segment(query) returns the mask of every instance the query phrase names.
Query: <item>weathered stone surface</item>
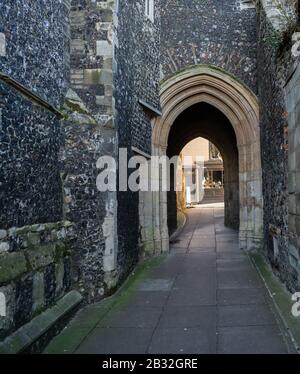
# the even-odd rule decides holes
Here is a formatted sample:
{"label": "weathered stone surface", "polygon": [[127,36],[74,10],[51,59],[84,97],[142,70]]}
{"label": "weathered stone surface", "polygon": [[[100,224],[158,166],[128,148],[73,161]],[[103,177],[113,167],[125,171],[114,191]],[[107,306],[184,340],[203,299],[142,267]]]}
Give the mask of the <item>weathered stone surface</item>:
{"label": "weathered stone surface", "polygon": [[[288,156],[294,153],[294,139],[293,128],[288,128],[288,112],[292,114],[290,104],[286,99],[285,86],[293,64],[293,58],[291,54],[291,46],[287,44],[281,30],[287,30],[287,19],[291,24],[296,20],[294,16],[285,17],[287,2],[283,2],[283,7],[278,7],[274,11],[281,14],[277,20],[273,18],[275,2],[270,2],[268,9],[265,2],[258,8],[258,58],[259,96],[261,108],[261,141],[264,208],[264,253],[271,263],[275,271],[286,284],[290,290],[298,290],[298,284],[297,275],[290,263],[289,246],[289,230],[296,230],[296,218],[288,215],[289,207],[289,191],[294,192],[296,159]],[[294,204],[290,204],[290,212],[292,212],[296,205],[294,200]]]}
{"label": "weathered stone surface", "polygon": [[41,272],[36,272],[33,278],[33,309],[34,313],[35,313],[43,309],[44,305],[44,287],[45,289],[43,273]]}
{"label": "weathered stone surface", "polygon": [[54,262],[55,258],[56,250],[55,244],[47,244],[42,246],[38,246],[30,250],[26,251],[26,256],[30,265],[33,270],[37,270],[46,266]]}
{"label": "weathered stone surface", "polygon": [[[76,291],[72,291],[59,300],[56,305],[47,311],[44,312],[22,327],[4,341],[0,343],[0,353],[13,354],[21,353],[30,348],[30,346],[37,342],[42,335],[44,339],[44,345],[47,340],[45,335],[48,333],[52,336],[51,332],[51,328],[55,325],[59,326],[60,320],[78,306],[82,300],[82,296]],[[42,350],[43,346],[39,349]]]}
{"label": "weathered stone surface", "polygon": [[222,68],[239,78],[257,93],[257,67],[256,13],[254,7],[246,9],[241,9],[237,0],[227,0],[223,2],[216,0],[205,0],[200,2],[196,0],[189,0],[181,1],[179,7],[177,1],[162,0],[161,4],[162,20],[161,55],[162,61],[162,70],[164,79],[188,66],[200,64],[208,64]]}
{"label": "weathered stone surface", "polygon": [[[41,222],[52,222],[60,220],[62,212],[61,201],[61,190],[58,166],[59,134],[59,120],[58,116],[33,102],[1,81],[1,105],[3,109],[0,133],[1,145],[0,164],[1,162],[0,221],[1,228],[6,228]],[[63,1],[58,3],[54,0],[49,1],[43,4],[36,2],[30,5],[25,1],[20,1],[17,7],[15,1],[10,0],[0,3],[1,24],[0,51],[0,67],[1,73],[6,74],[36,94],[55,107],[60,107],[63,102],[68,83],[69,56],[68,51],[68,21],[69,1]]]}
{"label": "weathered stone surface", "polygon": [[6,38],[5,34],[1,32],[0,35],[0,55],[1,57],[5,57],[6,55]]}
{"label": "weathered stone surface", "polygon": [[0,284],[3,284],[13,280],[19,277],[27,271],[28,271],[26,262],[25,257],[23,253],[8,253],[4,254],[0,254]]}
{"label": "weathered stone surface", "polygon": [[16,305],[15,294],[15,288],[13,285],[10,285],[6,286],[0,287],[0,293],[4,294],[5,300],[5,308],[6,316],[1,316],[0,319],[0,339],[7,335],[13,329],[14,325],[14,318]]}

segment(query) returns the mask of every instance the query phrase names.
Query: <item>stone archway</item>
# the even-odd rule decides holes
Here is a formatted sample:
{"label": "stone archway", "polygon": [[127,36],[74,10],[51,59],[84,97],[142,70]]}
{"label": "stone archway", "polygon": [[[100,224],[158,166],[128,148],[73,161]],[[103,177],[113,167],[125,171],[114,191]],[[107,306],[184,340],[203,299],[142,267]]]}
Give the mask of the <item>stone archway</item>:
{"label": "stone archway", "polygon": [[[166,152],[170,130],[176,118],[188,108],[195,104],[204,102],[213,106],[223,113],[229,120],[234,130],[237,141],[239,164],[240,225],[240,248],[250,250],[260,248],[263,236],[263,207],[259,121],[259,105],[256,96],[244,85],[231,75],[222,70],[213,67],[200,65],[189,68],[173,76],[164,82],[161,87],[161,98],[162,116],[153,120],[152,154],[158,156],[165,156]],[[153,194],[154,234],[154,240],[156,244],[156,248],[160,246],[162,251],[168,250],[169,243],[167,221],[167,193],[161,191]]]}

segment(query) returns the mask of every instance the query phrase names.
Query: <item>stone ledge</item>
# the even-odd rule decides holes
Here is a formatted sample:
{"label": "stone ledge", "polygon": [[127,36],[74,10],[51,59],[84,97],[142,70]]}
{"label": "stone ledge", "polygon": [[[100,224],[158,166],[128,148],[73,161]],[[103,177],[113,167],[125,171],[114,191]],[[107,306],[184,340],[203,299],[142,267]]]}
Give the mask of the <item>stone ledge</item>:
{"label": "stone ledge", "polygon": [[71,291],[58,301],[56,305],[50,308],[33,319],[4,340],[0,345],[0,354],[14,354],[21,353],[29,349],[30,346],[36,343],[50,331],[57,324],[66,316],[70,314],[80,304],[83,299],[82,295],[76,291]]}

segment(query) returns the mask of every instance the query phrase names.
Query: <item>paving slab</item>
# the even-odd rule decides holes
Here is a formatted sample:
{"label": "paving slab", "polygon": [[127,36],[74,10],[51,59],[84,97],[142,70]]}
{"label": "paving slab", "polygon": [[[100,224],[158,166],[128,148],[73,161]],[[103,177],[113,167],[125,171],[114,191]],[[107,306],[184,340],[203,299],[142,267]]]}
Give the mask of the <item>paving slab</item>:
{"label": "paving slab", "polygon": [[188,247],[191,240],[190,238],[186,238],[184,239],[177,239],[172,242],[172,247],[176,248],[177,247],[182,248],[186,248]]}
{"label": "paving slab", "polygon": [[239,244],[236,242],[217,242],[216,244],[216,248],[217,252],[236,252],[238,255],[240,251],[239,247]]}
{"label": "paving slab", "polygon": [[120,328],[97,328],[92,332],[74,353],[81,354],[145,354],[149,345],[153,333],[153,329]]}
{"label": "paving slab", "polygon": [[231,251],[224,251],[222,252],[218,252],[217,255],[217,259],[228,259],[226,260],[235,259],[240,259],[245,258],[245,254],[243,252]]}
{"label": "paving slab", "polygon": [[171,246],[170,248],[170,252],[172,255],[179,254],[183,254],[187,253],[188,249],[189,248],[183,247],[175,247]]}
{"label": "paving slab", "polygon": [[142,328],[145,329],[150,328],[154,329],[157,324],[162,313],[161,308],[157,307],[133,307],[130,305],[125,307],[120,310],[114,311],[101,320],[98,327],[111,328]]}
{"label": "paving slab", "polygon": [[163,308],[166,303],[167,300],[169,295],[169,292],[165,291],[136,291],[130,300],[130,305],[132,308],[147,307]]}
{"label": "paving slab", "polygon": [[216,246],[215,238],[204,238],[201,236],[197,237],[193,237],[189,245],[189,248],[193,248],[210,247],[215,248]]}
{"label": "paving slab", "polygon": [[267,303],[266,296],[266,291],[260,287],[259,289],[255,288],[242,289],[236,288],[229,288],[227,289],[217,289],[217,302],[219,306],[230,305],[234,305],[265,304]]}
{"label": "paving slab", "polygon": [[169,291],[171,290],[175,280],[175,278],[169,278],[155,279],[151,278],[153,279],[147,279],[145,280],[139,285],[138,290],[141,291]]}
{"label": "paving slab", "polygon": [[169,329],[157,329],[155,332],[148,350],[148,354],[211,354],[216,353],[216,335],[214,331],[209,331],[198,328],[171,328]]}
{"label": "paving slab", "polygon": [[261,305],[254,304],[250,305],[241,305],[219,306],[217,312],[218,316],[218,326],[222,327],[235,326],[254,326],[275,324],[276,322],[273,314],[270,309],[268,305]]}
{"label": "paving slab", "polygon": [[[276,319],[270,307],[265,287],[248,258],[239,248],[237,232],[223,226],[223,210],[212,205],[188,210],[187,224],[177,239],[171,243],[171,252],[166,258],[137,282],[133,282],[131,292],[120,302],[109,303],[107,309],[99,308],[99,317],[97,317],[97,307],[93,308],[93,313],[81,312],[75,332],[67,330],[60,346],[62,350],[68,352],[100,354],[187,354],[218,353],[233,354],[246,353],[287,353],[287,348]],[[56,337],[56,346],[60,338]]]}
{"label": "paving slab", "polygon": [[173,285],[173,289],[187,289],[187,293],[190,289],[197,289],[199,290],[208,288],[212,288],[216,289],[217,284],[216,276],[215,272],[214,272],[209,269],[204,269],[204,271],[195,272],[187,274],[179,274],[175,281]]}
{"label": "paving slab", "polygon": [[214,246],[210,246],[212,247],[189,247],[187,254],[188,252],[188,254],[203,253],[215,253],[216,250]]}
{"label": "paving slab", "polygon": [[217,353],[222,354],[284,354],[288,353],[283,337],[280,333],[278,327],[274,325],[269,325],[267,326],[259,326],[237,327],[231,327],[221,328],[218,333],[218,346]]}
{"label": "paving slab", "polygon": [[168,306],[179,306],[183,305],[188,306],[211,306],[216,305],[216,293],[215,289],[212,284],[209,288],[191,289],[187,292],[186,288],[177,289],[173,289],[170,293],[167,303]]}
{"label": "paving slab", "polygon": [[216,307],[205,306],[200,307],[176,306],[168,306],[163,312],[159,321],[158,328],[176,328],[180,327],[187,328],[196,327],[209,330],[210,331],[215,331],[216,327],[217,315],[217,311]]}
{"label": "paving slab", "polygon": [[230,269],[218,268],[217,270],[218,288],[222,289],[231,288],[235,288],[239,289],[246,288],[262,288],[263,284],[256,273],[252,270],[239,270],[241,269],[236,270]]}

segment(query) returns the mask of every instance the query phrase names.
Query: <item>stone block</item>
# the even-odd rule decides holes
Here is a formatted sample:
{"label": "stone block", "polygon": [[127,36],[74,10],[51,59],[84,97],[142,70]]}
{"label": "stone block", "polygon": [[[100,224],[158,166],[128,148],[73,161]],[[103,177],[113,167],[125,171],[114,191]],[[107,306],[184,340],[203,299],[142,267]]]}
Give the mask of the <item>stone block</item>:
{"label": "stone block", "polygon": [[[300,217],[300,193],[296,193],[295,196],[295,206],[293,210],[296,210],[296,215]],[[293,211],[292,212],[293,214]]]}
{"label": "stone block", "polygon": [[55,257],[56,253],[56,248],[55,244],[45,244],[47,245],[40,246],[26,251],[26,256],[30,265],[34,271],[35,270],[36,270],[44,267],[54,262]]}
{"label": "stone block", "polygon": [[81,39],[75,39],[71,40],[71,53],[76,54],[84,54],[85,50],[85,41]]}
{"label": "stone block", "polygon": [[29,348],[33,344],[43,337],[56,323],[60,322],[63,317],[69,315],[71,311],[76,309],[82,300],[82,296],[76,291],[72,291],[59,300],[55,306],[37,316],[31,321],[23,326],[2,342],[0,344],[0,353],[15,354],[20,353]]}
{"label": "stone block", "polygon": [[15,279],[19,277],[27,271],[27,266],[24,254],[23,253],[19,253],[15,252],[17,253],[9,253],[1,254],[0,257],[0,284],[3,284],[8,283]]}
{"label": "stone block", "polygon": [[294,120],[293,127],[295,128],[299,128],[300,124],[299,125],[300,119],[300,104],[299,100],[300,98],[298,98],[298,103],[297,101],[296,107],[293,112],[295,117],[294,116]]}
{"label": "stone block", "polygon": [[8,252],[10,248],[10,246],[8,242],[1,242],[0,245],[0,254],[6,252]]}
{"label": "stone block", "polygon": [[112,53],[113,49],[111,44],[106,40],[100,40],[96,42],[96,54],[99,56],[112,56]]}
{"label": "stone block", "polygon": [[[113,19],[113,13],[111,9],[107,8],[108,9],[102,8],[101,15],[101,21],[107,23],[112,23]],[[102,2],[102,4],[107,4],[103,2]]]}
{"label": "stone block", "polygon": [[288,221],[289,226],[289,230],[294,233],[296,233],[296,216],[291,214],[289,214]]}
{"label": "stone block", "polygon": [[6,37],[4,33],[0,33],[0,57],[5,57],[6,55]]}
{"label": "stone block", "polygon": [[103,69],[102,71],[101,69],[100,79],[100,83],[104,85],[107,85],[112,84],[113,80],[112,79],[112,71],[108,69],[107,70]]}
{"label": "stone block", "polygon": [[41,310],[44,306],[44,276],[42,272],[36,272],[33,277],[33,312],[35,312]]}
{"label": "stone block", "polygon": [[295,171],[295,190],[298,192],[300,192],[300,169],[299,169]]}
{"label": "stone block", "polygon": [[113,61],[111,57],[107,58],[107,57],[103,59],[103,69],[112,70],[113,66]]}
{"label": "stone block", "polygon": [[100,69],[86,69],[84,70],[83,83],[86,85],[92,85],[99,84],[100,82],[100,78],[102,70]]}
{"label": "stone block", "polygon": [[296,163],[298,158],[299,161],[300,157],[300,127],[295,128],[294,145],[296,153]]}
{"label": "stone block", "polygon": [[55,272],[56,278],[56,296],[60,296],[63,292],[64,271],[64,265],[63,261],[60,261],[56,266]]}
{"label": "stone block", "polygon": [[296,216],[295,220],[296,232],[297,235],[300,236],[300,217]]}
{"label": "stone block", "polygon": [[40,233],[36,232],[29,232],[27,236],[27,242],[29,247],[34,247],[40,245]]}
{"label": "stone block", "polygon": [[289,254],[293,256],[295,259],[300,260],[300,257],[299,250],[300,249],[296,248],[296,246],[291,243],[289,245]]}
{"label": "stone block", "polygon": [[110,107],[112,104],[112,97],[100,96],[96,96],[96,101],[97,105],[105,106]]}
{"label": "stone block", "polygon": [[293,171],[292,171],[288,173],[288,181],[289,193],[292,194],[290,193],[295,193],[296,191],[296,173]]}
{"label": "stone block", "polygon": [[13,326],[14,322],[15,304],[15,287],[12,285],[6,285],[8,286],[0,287],[0,293],[4,296],[4,300],[5,304],[3,309],[5,316],[0,315],[0,337],[5,334],[6,331],[10,330]]}
{"label": "stone block", "polygon": [[105,90],[104,88],[105,96],[112,96],[113,94],[113,86],[111,85],[105,85]]}
{"label": "stone block", "polygon": [[295,194],[290,194],[289,197],[289,213],[295,215],[296,213],[296,198]]}
{"label": "stone block", "polygon": [[0,240],[1,240],[6,238],[8,233],[7,234],[7,230],[0,230]]}

